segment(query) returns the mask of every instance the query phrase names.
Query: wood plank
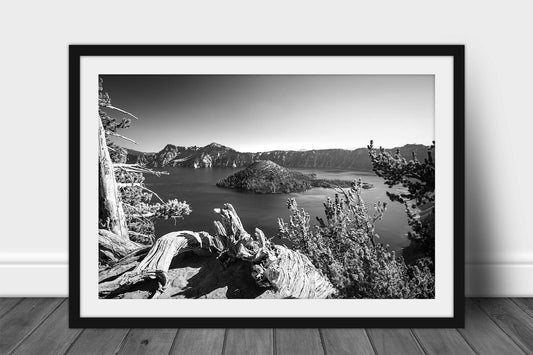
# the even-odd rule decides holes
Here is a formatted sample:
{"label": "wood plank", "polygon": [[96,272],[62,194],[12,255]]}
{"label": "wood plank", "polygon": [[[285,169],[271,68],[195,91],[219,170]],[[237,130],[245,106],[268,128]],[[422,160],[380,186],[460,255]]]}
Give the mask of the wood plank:
{"label": "wood plank", "polygon": [[119,354],[168,354],[170,350],[177,331],[176,329],[133,329],[129,331],[118,353]]}
{"label": "wood plank", "polygon": [[68,300],[66,300],[57,308],[40,324],[38,328],[25,339],[15,350],[12,354],[21,354],[25,355],[34,354],[64,354],[70,346],[76,339],[81,332],[81,329],[69,329],[68,304]]}
{"label": "wood plank", "polygon": [[326,354],[331,355],[343,354],[366,355],[371,355],[375,354],[367,334],[364,329],[321,329],[320,331],[322,335],[323,343]]}
{"label": "wood plank", "polygon": [[416,338],[427,354],[442,354],[471,355],[475,355],[475,352],[456,329],[413,329]]}
{"label": "wood plank", "polygon": [[527,353],[533,353],[533,319],[529,316],[513,302],[511,300],[502,298],[500,299],[478,299],[474,302],[479,305],[502,330],[523,350]]}
{"label": "wood plank", "polygon": [[0,354],[5,354],[10,352],[49,315],[56,309],[63,300],[55,298],[27,298],[20,302],[0,319],[0,327],[1,331],[0,342]]}
{"label": "wood plank", "polygon": [[22,298],[0,298],[0,318],[6,313],[12,309],[17,304],[22,301]]}
{"label": "wood plank", "polygon": [[525,312],[531,317],[533,317],[533,298],[513,298],[512,301],[513,301]]}
{"label": "wood plank", "polygon": [[112,354],[116,354],[129,331],[128,329],[85,329],[68,351],[67,354],[78,354],[82,355],[87,354],[101,355]]}
{"label": "wood plank", "polygon": [[423,351],[409,329],[368,329],[367,331],[371,342],[377,354],[396,354],[398,355],[405,354],[409,355],[414,354],[423,354]]}
{"label": "wood plank", "polygon": [[415,329],[411,332],[407,329],[370,329],[366,332],[361,329],[236,329],[189,329],[176,330],[172,329],[137,329],[129,331],[125,329],[85,329],[80,336],[81,329],[68,329],[68,303],[60,299],[40,298],[19,299],[15,298],[2,298],[0,302],[0,353],[30,354],[113,354],[117,352],[124,354],[162,353],[183,354],[266,354],[372,354],[392,353],[396,354],[437,353],[471,354],[475,352],[483,354],[516,354],[533,353],[533,299],[494,299],[466,300],[466,323],[464,329]]}
{"label": "wood plank", "polygon": [[471,300],[467,298],[465,313],[465,329],[457,329],[472,347],[480,354],[494,355],[507,354],[524,354],[524,352],[498,327],[494,321]]}
{"label": "wood plank", "polygon": [[320,336],[318,329],[275,329],[275,338],[276,354],[281,355],[287,354],[290,355],[322,355],[324,352]]}
{"label": "wood plank", "polygon": [[172,348],[170,354],[189,355],[193,355],[204,354],[208,355],[213,354],[222,354],[224,345],[225,333],[225,329],[180,329]]}
{"label": "wood plank", "polygon": [[228,329],[226,336],[225,354],[230,355],[245,355],[249,354],[268,355],[273,354],[273,329],[261,329],[251,328],[249,329]]}

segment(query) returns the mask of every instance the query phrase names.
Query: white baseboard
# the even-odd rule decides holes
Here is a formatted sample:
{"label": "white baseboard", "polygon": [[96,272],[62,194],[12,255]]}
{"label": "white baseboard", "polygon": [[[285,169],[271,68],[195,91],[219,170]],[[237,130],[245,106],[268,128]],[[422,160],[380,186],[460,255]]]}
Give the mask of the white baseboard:
{"label": "white baseboard", "polygon": [[465,271],[465,287],[466,295],[470,297],[533,297],[533,264],[524,264],[520,263],[506,264],[490,264],[466,264]]}
{"label": "white baseboard", "polygon": [[68,297],[68,264],[22,264],[0,264],[0,278],[1,282],[0,291],[0,297]]}
{"label": "white baseboard", "polygon": [[[65,254],[46,254],[0,255],[0,297],[68,297],[68,262]],[[465,269],[466,273],[465,278],[466,282],[465,287],[467,296],[474,297],[533,297],[533,264],[487,264],[467,264]]]}

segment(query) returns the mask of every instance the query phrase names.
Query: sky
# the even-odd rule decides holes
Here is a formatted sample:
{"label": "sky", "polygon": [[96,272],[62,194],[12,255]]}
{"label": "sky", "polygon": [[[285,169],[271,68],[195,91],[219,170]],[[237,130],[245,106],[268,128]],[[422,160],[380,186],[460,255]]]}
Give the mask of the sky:
{"label": "sky", "polygon": [[412,143],[429,144],[434,140],[434,75],[101,75],[105,91],[109,93],[112,105],[128,111],[137,116],[140,120],[133,120],[131,127],[119,133],[136,141],[137,145],[124,140],[115,140],[121,146],[145,152],[156,152],[168,144],[187,146],[204,146],[213,142],[225,145],[242,152],[256,152],[274,150],[304,150],[333,148],[352,149],[365,147],[372,138],[376,145],[390,148]]}

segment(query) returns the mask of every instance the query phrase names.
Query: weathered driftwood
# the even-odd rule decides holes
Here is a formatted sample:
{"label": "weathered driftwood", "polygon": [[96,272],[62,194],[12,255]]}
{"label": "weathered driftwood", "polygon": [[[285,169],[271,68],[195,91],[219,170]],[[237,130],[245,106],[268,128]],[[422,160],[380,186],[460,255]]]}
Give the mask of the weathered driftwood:
{"label": "weathered driftwood", "polygon": [[313,299],[326,298],[334,293],[335,290],[330,282],[314,267],[309,258],[297,251],[292,250],[280,245],[273,245],[274,255],[274,259],[267,259],[263,262],[253,266],[254,272],[254,276],[258,282],[263,282],[266,280],[283,298],[309,298]]}
{"label": "weathered driftwood", "polygon": [[271,287],[285,298],[327,298],[336,291],[327,278],[322,275],[305,255],[281,245],[272,244],[260,229],[256,228],[254,239],[245,231],[235,210],[231,204],[225,204],[224,208],[215,210],[221,217],[221,221],[215,221],[217,235],[227,240],[228,254],[238,259],[249,261],[253,264],[253,277],[259,285]]}
{"label": "weathered driftwood", "polygon": [[115,263],[122,258],[143,246],[128,239],[123,238],[114,233],[104,229],[99,229],[99,250],[102,258],[105,258],[105,260],[100,260],[108,263]]}
{"label": "weathered driftwood", "polygon": [[[149,250],[142,260],[139,259],[143,254],[132,255],[120,261],[117,265],[110,269],[100,272],[100,279],[99,292],[101,296],[105,296],[125,290],[137,283],[149,279],[157,279],[159,285],[158,290],[151,296],[155,298],[166,289],[168,279],[167,274],[170,265],[173,258],[181,253],[192,250],[197,252],[201,250],[208,252],[220,253],[224,246],[215,238],[204,232],[181,231],[169,233],[159,238]],[[108,281],[102,281],[117,276],[120,272],[124,272],[115,279]]]}
{"label": "weathered driftwood", "polygon": [[151,248],[150,246],[146,246],[133,252],[125,257],[121,259],[116,263],[111,266],[100,269],[99,274],[99,283],[111,280],[118,277],[126,272],[134,269],[147,255]]}
{"label": "weathered driftwood", "polygon": [[330,296],[336,291],[329,281],[316,269],[305,255],[284,246],[272,244],[265,236],[261,230],[257,228],[253,237],[246,232],[239,217],[231,204],[225,204],[223,208],[214,210],[221,217],[215,224],[216,235],[213,236],[205,232],[180,231],[167,234],[157,240],[150,250],[145,255],[145,250],[135,252],[123,258],[112,267],[100,272],[100,295],[104,297],[123,292],[136,283],[149,279],[156,279],[158,283],[158,288],[151,297],[157,297],[164,291],[169,281],[167,275],[172,259],[181,253],[192,250],[197,252],[201,251],[213,253],[217,255],[226,255],[229,259],[242,260],[252,263],[252,276],[260,286],[272,288],[279,293],[280,297],[289,298],[325,298]]}

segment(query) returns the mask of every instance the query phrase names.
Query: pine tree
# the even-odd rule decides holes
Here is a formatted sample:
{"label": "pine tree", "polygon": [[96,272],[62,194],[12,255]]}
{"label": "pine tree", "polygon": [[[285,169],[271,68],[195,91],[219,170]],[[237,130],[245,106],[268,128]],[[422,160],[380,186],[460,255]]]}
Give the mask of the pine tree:
{"label": "pine tree", "polygon": [[435,142],[428,148],[427,155],[422,162],[413,152],[410,161],[402,156],[398,148],[394,154],[389,153],[382,146],[376,151],[371,140],[368,148],[374,171],[377,175],[385,179],[385,183],[391,188],[397,186],[402,186],[398,192],[386,192],[391,201],[397,201],[404,204],[411,229],[408,236],[416,245],[424,255],[434,260],[435,228],[435,163],[433,155],[435,148]]}
{"label": "pine tree", "polygon": [[325,210],[325,219],[317,217],[319,225],[310,227],[310,215],[302,209],[299,210],[295,200],[291,198],[288,203],[290,218],[288,224],[279,219],[280,235],[293,242],[298,250],[310,258],[312,263],[327,277],[337,290],[337,297],[346,298],[434,298],[434,277],[430,260],[422,259],[413,265],[406,265],[402,257],[395,254],[388,246],[379,242],[375,230],[375,223],[383,217],[388,204],[376,202],[373,215],[368,212],[361,195],[363,183],[359,180],[353,183],[350,189],[338,189],[334,199],[328,198],[324,204]]}

